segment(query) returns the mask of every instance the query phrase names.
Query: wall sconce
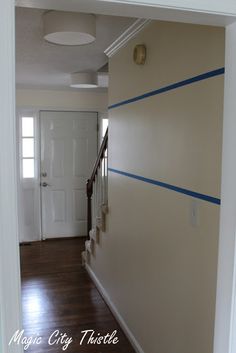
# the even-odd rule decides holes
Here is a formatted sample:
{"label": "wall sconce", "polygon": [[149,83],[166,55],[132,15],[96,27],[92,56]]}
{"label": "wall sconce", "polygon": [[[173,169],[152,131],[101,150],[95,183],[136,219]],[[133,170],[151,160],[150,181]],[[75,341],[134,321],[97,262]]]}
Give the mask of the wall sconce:
{"label": "wall sconce", "polygon": [[133,52],[133,58],[134,62],[138,65],[144,65],[146,61],[146,46],[142,44],[138,44],[140,45],[136,45]]}

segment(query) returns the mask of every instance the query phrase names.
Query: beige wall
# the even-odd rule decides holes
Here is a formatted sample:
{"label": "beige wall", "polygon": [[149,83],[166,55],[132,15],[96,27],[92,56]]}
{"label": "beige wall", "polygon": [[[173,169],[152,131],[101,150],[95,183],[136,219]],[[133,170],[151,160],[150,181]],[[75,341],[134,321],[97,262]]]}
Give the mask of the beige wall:
{"label": "beige wall", "polygon": [[108,100],[106,92],[82,92],[70,91],[42,90],[38,90],[16,89],[16,103],[17,107],[28,107],[26,108],[36,107],[44,109],[51,109],[86,110],[102,112],[107,110],[107,106]]}
{"label": "beige wall", "polygon": [[[107,233],[102,235],[90,263],[91,268],[103,286],[111,300],[145,353],[212,353],[215,306],[217,258],[219,223],[219,206],[206,201],[194,199],[188,196],[124,176],[109,172],[109,211]],[[109,167],[157,180],[214,197],[220,198],[220,182],[223,104],[223,76],[218,76],[171,91],[110,110],[109,115]],[[110,74],[109,105],[144,93],[224,66],[224,30],[219,28],[194,25],[154,22],[109,61]],[[132,60],[132,51],[136,43],[146,43],[148,56],[146,66],[136,66]],[[197,224],[190,218],[194,206],[197,211]]]}

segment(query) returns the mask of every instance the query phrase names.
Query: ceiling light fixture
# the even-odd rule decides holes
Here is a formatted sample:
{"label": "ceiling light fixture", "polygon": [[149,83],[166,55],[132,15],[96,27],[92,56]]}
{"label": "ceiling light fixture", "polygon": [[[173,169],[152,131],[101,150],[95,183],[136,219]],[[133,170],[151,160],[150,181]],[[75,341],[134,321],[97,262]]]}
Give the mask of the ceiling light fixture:
{"label": "ceiling light fixture", "polygon": [[43,16],[44,26],[44,39],[47,41],[55,44],[72,46],[75,45],[81,45],[88,44],[92,42],[96,39],[96,19],[94,15],[81,13],[70,12],[54,11],[46,11]]}
{"label": "ceiling light fixture", "polygon": [[92,73],[72,73],[71,76],[71,82],[70,87],[77,88],[94,88],[98,87],[97,80],[97,75],[98,74],[90,72]]}

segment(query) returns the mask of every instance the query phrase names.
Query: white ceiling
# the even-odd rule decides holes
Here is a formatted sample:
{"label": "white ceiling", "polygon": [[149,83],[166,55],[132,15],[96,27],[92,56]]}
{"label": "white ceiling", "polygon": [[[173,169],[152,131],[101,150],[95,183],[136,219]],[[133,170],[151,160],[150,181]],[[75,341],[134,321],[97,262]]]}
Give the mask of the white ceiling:
{"label": "white ceiling", "polygon": [[103,51],[132,24],[135,19],[127,17],[97,15],[97,37],[95,42],[88,45],[68,47],[51,44],[46,42],[43,38],[43,30],[42,15],[44,10],[17,7],[16,10],[16,82],[17,88],[61,89],[69,89],[70,77],[70,73],[84,71],[97,71],[108,61]]}

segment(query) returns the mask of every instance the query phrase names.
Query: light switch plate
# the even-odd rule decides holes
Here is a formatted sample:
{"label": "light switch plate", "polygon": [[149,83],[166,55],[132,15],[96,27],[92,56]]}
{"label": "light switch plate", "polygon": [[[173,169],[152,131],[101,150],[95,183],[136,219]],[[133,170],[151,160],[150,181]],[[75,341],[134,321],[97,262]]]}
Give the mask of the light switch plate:
{"label": "light switch plate", "polygon": [[194,227],[200,226],[199,225],[199,201],[195,199],[192,199],[190,205],[190,224]]}

